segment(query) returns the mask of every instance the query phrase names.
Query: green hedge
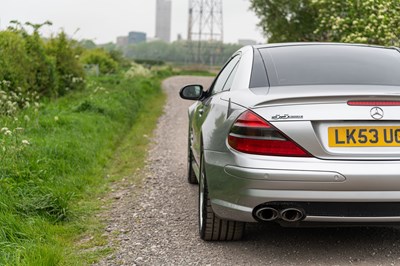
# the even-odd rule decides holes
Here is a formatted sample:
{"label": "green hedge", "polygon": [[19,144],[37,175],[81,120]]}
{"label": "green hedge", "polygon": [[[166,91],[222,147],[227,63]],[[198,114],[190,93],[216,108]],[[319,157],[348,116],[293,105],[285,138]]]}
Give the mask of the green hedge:
{"label": "green hedge", "polygon": [[75,41],[69,40],[63,32],[45,41],[40,36],[37,29],[30,35],[24,29],[0,31],[0,81],[7,81],[11,83],[9,89],[15,92],[19,87],[24,91],[36,92],[41,95],[50,96],[58,96],[63,95],[68,91],[80,89],[84,88],[84,73],[82,64],[79,61],[79,54],[82,50]]}

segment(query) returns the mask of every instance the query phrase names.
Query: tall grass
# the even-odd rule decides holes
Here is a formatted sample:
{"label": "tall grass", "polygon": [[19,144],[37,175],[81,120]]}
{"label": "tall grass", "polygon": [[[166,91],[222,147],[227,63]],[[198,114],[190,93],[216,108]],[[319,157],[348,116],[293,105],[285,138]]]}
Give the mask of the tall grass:
{"label": "tall grass", "polygon": [[[71,257],[63,240],[72,240],[83,227],[85,214],[79,204],[92,190],[105,182],[104,169],[118,144],[134,122],[139,111],[146,103],[161,96],[159,78],[125,78],[122,74],[95,78],[90,78],[87,82],[87,90],[77,91],[57,100],[47,102],[37,111],[30,109],[23,110],[13,117],[0,116],[0,125],[4,125],[11,133],[0,132],[0,142],[9,143],[1,160],[0,175],[0,265],[49,265],[66,264]],[[22,123],[24,127],[15,132],[15,128]],[[7,150],[10,145],[15,148]]]}

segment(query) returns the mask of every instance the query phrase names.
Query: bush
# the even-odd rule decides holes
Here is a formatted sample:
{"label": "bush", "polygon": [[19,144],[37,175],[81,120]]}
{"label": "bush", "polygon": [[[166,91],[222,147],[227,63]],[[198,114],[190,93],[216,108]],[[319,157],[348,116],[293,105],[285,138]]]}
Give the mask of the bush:
{"label": "bush", "polygon": [[116,61],[111,57],[109,53],[102,49],[95,49],[93,50],[87,50],[83,53],[81,57],[81,61],[83,64],[90,65],[97,65],[101,74],[108,74],[115,73],[118,69],[118,65]]}
{"label": "bush", "polygon": [[125,69],[129,68],[131,65],[131,61],[125,58],[122,52],[123,51],[117,50],[113,50],[109,51],[110,56],[113,60],[117,62],[119,66]]}
{"label": "bush", "polygon": [[57,75],[57,79],[56,94],[61,96],[71,90],[83,89],[84,85],[84,70],[82,65],[78,59],[79,58],[78,51],[77,47],[74,47],[74,42],[67,39],[66,33],[62,32],[55,38],[51,38],[46,46],[48,54],[54,58],[56,67]]}
{"label": "bush", "polygon": [[28,84],[31,84],[29,89],[43,95],[53,95],[57,86],[57,76],[55,62],[46,52],[44,43],[36,29],[33,34],[29,36],[25,31],[23,34],[25,41],[25,47],[28,58],[29,63],[27,68],[31,75],[28,75]]}
{"label": "bush", "polygon": [[4,80],[10,82],[11,87],[15,88],[20,87],[25,88],[28,86],[28,82],[29,78],[32,74],[28,68],[30,59],[29,61],[28,55],[25,48],[25,41],[21,35],[16,32],[8,31],[2,31],[0,34],[0,81]]}
{"label": "bush", "polygon": [[5,31],[0,31],[0,82],[4,81],[9,83],[8,90],[18,93],[29,92],[35,92],[41,95],[50,96],[55,96],[64,95],[67,91],[80,89],[84,87],[84,72],[83,67],[78,59],[78,49],[74,47],[74,42],[68,39],[65,33],[61,32],[57,37],[52,38],[46,43],[41,37],[38,31],[41,26],[49,24],[49,22],[42,24],[26,24],[33,27],[33,33],[29,34],[18,22],[14,23],[18,26]]}

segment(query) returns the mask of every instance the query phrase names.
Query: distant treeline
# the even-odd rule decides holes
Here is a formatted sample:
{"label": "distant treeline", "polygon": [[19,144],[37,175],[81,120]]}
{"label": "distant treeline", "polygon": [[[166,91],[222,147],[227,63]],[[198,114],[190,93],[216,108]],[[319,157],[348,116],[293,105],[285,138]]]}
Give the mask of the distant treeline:
{"label": "distant treeline", "polygon": [[195,64],[218,65],[223,65],[231,55],[241,47],[240,45],[232,44],[224,44],[213,42],[195,42],[179,41],[171,43],[167,43],[159,41],[154,42],[144,43],[129,46],[123,49],[124,55],[129,58],[137,60],[146,60],[161,61],[185,64]]}

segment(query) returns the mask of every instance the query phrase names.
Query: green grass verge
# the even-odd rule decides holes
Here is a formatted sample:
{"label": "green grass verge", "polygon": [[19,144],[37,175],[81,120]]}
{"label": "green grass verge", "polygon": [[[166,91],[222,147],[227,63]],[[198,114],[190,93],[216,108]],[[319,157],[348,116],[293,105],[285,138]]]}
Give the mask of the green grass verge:
{"label": "green grass verge", "polygon": [[[23,112],[14,119],[4,118],[0,119],[2,126],[13,130],[13,136],[1,134],[0,139],[1,148],[0,189],[0,265],[74,265],[87,264],[108,251],[100,248],[78,254],[76,249],[104,245],[104,239],[98,236],[101,225],[93,215],[100,207],[101,201],[97,200],[98,196],[105,192],[109,183],[128,174],[134,169],[142,167],[148,140],[142,135],[149,135],[161,110],[165,96],[161,92],[158,78],[137,78],[128,80],[120,76],[110,76],[92,80],[85,91],[73,93],[56,101],[47,103],[38,114]],[[88,242],[76,237],[83,235],[89,237]],[[31,118],[29,122],[23,122],[25,114]],[[31,145],[22,145],[21,140],[28,140]],[[15,129],[22,124],[25,130]],[[119,145],[117,156],[112,156]],[[113,178],[107,178],[108,171]],[[90,237],[90,231],[94,236]]]}
{"label": "green grass verge", "polygon": [[[148,146],[151,140],[153,132],[157,125],[158,118],[162,115],[166,98],[165,93],[161,93],[147,102],[140,111],[133,125],[119,145],[110,161],[106,171],[106,175],[108,180],[104,186],[99,186],[95,192],[97,196],[89,198],[84,202],[89,205],[85,209],[92,213],[97,213],[101,206],[108,208],[111,202],[98,201],[98,195],[104,195],[104,190],[108,192],[110,182],[117,182],[125,180],[118,185],[123,186],[139,185],[143,179],[141,172],[144,168],[147,154]],[[97,261],[112,251],[106,247],[106,242],[110,240],[104,234],[104,225],[96,216],[90,216],[85,233],[80,235],[80,240],[75,242],[80,244],[72,249],[72,254],[79,254],[78,261],[90,264]]]}

